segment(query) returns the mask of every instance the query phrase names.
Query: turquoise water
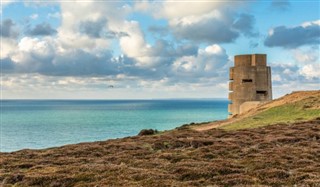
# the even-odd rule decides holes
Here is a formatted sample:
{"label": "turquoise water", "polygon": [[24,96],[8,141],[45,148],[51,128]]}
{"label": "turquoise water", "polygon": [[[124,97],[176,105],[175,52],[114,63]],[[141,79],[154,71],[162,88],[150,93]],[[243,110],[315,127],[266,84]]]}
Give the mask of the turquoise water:
{"label": "turquoise water", "polygon": [[1,103],[1,152],[9,152],[27,148],[32,149],[36,149],[52,147],[83,142],[87,142],[118,138],[129,136],[137,135],[141,129],[147,129],[169,130],[187,123],[196,122],[202,122],[223,119],[227,118],[227,100],[103,100],[105,101],[97,100],[2,100]]}

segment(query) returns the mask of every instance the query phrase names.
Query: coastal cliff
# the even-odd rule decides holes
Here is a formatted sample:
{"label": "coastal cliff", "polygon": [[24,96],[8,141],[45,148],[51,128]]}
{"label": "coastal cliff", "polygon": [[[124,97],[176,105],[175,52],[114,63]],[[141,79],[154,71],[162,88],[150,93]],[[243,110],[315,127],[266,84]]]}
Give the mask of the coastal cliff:
{"label": "coastal cliff", "polygon": [[0,153],[0,186],[201,186],[216,185],[221,186],[244,185],[264,185],[268,186],[295,185],[316,186],[320,185],[320,90],[311,92],[296,92],[260,106],[256,109],[225,121],[206,124],[185,125],[177,129],[152,135],[130,137],[119,139],[70,145],[40,150],[23,150],[11,153]]}

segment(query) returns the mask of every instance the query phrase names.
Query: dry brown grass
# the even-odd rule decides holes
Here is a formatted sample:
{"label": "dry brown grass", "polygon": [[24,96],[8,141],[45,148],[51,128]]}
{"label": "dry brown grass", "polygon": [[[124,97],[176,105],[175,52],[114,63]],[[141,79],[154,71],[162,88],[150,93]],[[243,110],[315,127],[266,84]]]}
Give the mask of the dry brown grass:
{"label": "dry brown grass", "polygon": [[288,125],[275,125],[261,128],[232,131],[214,129],[204,132],[199,132],[184,128],[150,136],[138,136],[92,143],[85,143],[41,150],[26,150],[10,153],[0,153],[0,181],[2,186],[128,186],[202,186],[213,185],[224,186],[243,185],[288,186],[320,186],[320,120],[304,122]]}

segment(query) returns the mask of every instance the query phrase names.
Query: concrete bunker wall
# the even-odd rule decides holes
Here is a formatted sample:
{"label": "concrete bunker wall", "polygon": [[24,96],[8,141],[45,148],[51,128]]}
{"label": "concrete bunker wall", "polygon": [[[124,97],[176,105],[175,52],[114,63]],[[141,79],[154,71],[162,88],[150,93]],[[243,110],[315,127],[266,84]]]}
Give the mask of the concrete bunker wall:
{"label": "concrete bunker wall", "polygon": [[229,109],[230,116],[232,116],[243,112],[245,110],[241,110],[240,107],[243,103],[250,101],[255,101],[254,103],[261,101],[267,101],[272,100],[271,77],[271,67],[266,66],[266,62],[267,58],[265,54],[250,54],[248,55],[239,55],[235,56],[234,62],[235,66],[230,68],[230,72],[229,75],[230,79],[229,86],[229,97],[230,103],[228,107]]}

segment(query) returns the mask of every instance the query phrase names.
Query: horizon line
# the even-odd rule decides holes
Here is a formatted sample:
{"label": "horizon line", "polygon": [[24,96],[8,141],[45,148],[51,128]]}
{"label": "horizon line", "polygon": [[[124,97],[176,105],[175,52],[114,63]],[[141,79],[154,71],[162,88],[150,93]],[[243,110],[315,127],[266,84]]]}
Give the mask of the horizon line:
{"label": "horizon line", "polygon": [[40,100],[58,100],[88,100],[97,101],[102,100],[100,101],[107,100],[228,100],[228,98],[220,98],[216,97],[218,98],[115,98],[111,99],[103,98],[96,98],[98,99],[92,98],[43,98],[39,99],[35,98],[9,98],[7,99],[1,98],[0,101],[17,100]]}

